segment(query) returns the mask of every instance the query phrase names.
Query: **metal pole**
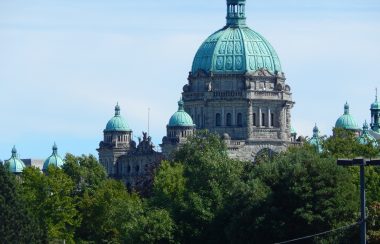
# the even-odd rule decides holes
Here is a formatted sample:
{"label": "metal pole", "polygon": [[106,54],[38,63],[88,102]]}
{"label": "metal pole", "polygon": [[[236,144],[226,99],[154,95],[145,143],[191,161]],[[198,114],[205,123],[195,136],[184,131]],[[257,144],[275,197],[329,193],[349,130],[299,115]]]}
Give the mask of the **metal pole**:
{"label": "metal pole", "polygon": [[363,158],[362,161],[360,165],[360,188],[361,208],[361,235],[360,233],[361,244],[366,244],[366,211],[365,213],[366,208],[365,189],[365,162]]}

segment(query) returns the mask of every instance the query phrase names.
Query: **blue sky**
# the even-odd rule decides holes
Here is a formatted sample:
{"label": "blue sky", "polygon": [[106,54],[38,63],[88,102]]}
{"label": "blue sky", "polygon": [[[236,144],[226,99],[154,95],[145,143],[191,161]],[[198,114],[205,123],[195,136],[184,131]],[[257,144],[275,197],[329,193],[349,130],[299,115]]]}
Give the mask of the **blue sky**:
{"label": "blue sky", "polygon": [[[68,152],[76,154],[95,154],[106,123],[113,115],[116,102],[121,105],[122,115],[126,118],[136,137],[147,130],[147,112],[151,110],[151,135],[156,145],[160,142],[169,118],[177,109],[177,102],[191,66],[196,51],[204,39],[225,24],[225,0],[160,0],[133,1],[122,0],[0,0],[0,160],[9,158],[12,146],[16,145],[22,158],[45,158],[50,155],[52,143],[57,142],[61,156]],[[351,112],[359,124],[369,119],[369,106],[374,99],[375,89],[380,83],[380,45],[380,0],[273,0],[261,1],[247,0],[247,22],[250,27],[265,36],[277,51],[296,103],[292,115],[292,123],[299,134],[310,135],[315,122],[323,133],[329,135],[336,119],[343,113],[343,105],[347,100],[351,106]]]}

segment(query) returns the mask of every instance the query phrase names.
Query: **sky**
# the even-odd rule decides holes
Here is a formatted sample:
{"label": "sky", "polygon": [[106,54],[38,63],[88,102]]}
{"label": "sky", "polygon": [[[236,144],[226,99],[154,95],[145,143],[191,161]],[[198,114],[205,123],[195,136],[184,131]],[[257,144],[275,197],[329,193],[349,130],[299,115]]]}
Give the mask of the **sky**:
{"label": "sky", "polygon": [[[225,25],[226,0],[139,0],[0,0],[0,159],[8,159],[15,144],[21,158],[47,158],[51,153],[51,147],[55,141],[62,156],[68,152],[76,155],[87,154],[97,155],[96,149],[101,141],[106,123],[113,115],[116,102],[121,106],[121,114],[128,122],[134,133],[135,139],[148,129],[148,108],[150,112],[150,134],[157,146],[166,132],[166,125],[170,117],[177,109],[177,103],[191,67],[194,56],[201,43],[211,34]],[[349,102],[352,114],[360,125],[371,118],[369,108],[375,97],[375,88],[380,86],[380,0],[247,0],[246,12],[248,25],[267,39],[277,51],[296,103],[292,112],[292,124],[299,135],[310,136],[316,122],[322,134],[330,135],[336,120],[343,112],[344,102]]]}

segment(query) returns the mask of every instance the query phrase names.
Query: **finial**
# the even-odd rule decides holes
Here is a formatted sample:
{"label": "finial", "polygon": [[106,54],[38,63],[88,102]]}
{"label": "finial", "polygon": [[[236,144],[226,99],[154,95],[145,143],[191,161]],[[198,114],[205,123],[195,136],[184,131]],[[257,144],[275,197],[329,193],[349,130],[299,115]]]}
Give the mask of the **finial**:
{"label": "finial", "polygon": [[178,102],[178,111],[183,111],[184,109],[184,103],[182,97],[180,97],[180,100]]}
{"label": "finial", "polygon": [[368,128],[368,124],[366,120],[365,121],[363,125],[363,132],[367,132],[369,127]]}
{"label": "finial", "polygon": [[11,152],[12,152],[12,157],[17,157],[17,150],[15,146],[16,145],[14,145]]}
{"label": "finial", "polygon": [[315,127],[313,129],[313,136],[315,137],[319,135],[319,130],[316,123],[315,122]]}
{"label": "finial", "polygon": [[376,90],[375,88],[376,91],[375,100],[377,103],[378,99],[378,90],[376,86]]}
{"label": "finial", "polygon": [[120,107],[117,101],[117,105],[115,107],[115,116],[119,116],[120,114]]}
{"label": "finial", "polygon": [[246,0],[227,0],[227,18],[226,16],[227,22],[227,26],[234,26],[234,27],[238,26],[242,26],[246,24],[245,9],[245,4]]}
{"label": "finial", "polygon": [[349,105],[347,101],[346,102],[344,108],[344,114],[347,114],[345,115],[349,114]]}
{"label": "finial", "polygon": [[54,143],[54,144],[52,148],[53,152],[53,154],[57,154],[58,147],[57,146],[55,142]]}

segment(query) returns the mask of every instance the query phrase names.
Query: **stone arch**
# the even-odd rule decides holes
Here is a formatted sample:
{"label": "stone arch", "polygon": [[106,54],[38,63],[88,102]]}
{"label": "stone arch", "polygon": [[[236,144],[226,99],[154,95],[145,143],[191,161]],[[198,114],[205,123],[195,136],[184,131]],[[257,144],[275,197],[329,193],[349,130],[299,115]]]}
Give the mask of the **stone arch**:
{"label": "stone arch", "polygon": [[257,163],[268,162],[270,161],[279,153],[269,148],[264,148],[259,151],[258,151],[254,157],[254,163]]}

